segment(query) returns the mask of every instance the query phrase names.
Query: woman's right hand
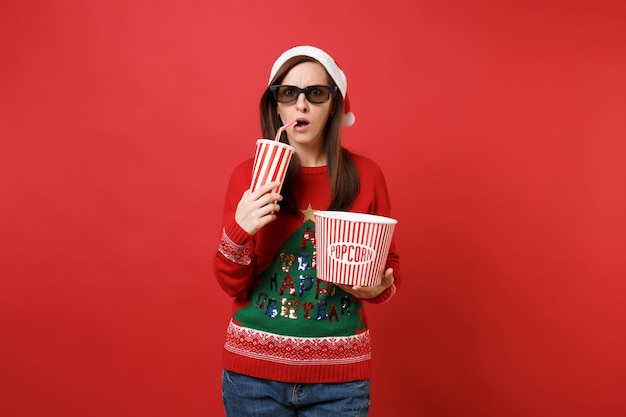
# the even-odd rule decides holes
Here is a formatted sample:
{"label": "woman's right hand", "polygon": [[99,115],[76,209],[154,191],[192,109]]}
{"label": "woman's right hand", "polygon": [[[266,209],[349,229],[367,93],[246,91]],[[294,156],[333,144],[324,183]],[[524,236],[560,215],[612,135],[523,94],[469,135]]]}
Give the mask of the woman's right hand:
{"label": "woman's right hand", "polygon": [[276,219],[276,213],[281,209],[277,202],[283,199],[279,193],[272,191],[280,185],[280,182],[276,181],[262,186],[252,193],[248,190],[244,192],[238,204],[235,215],[235,219],[241,228],[251,235],[255,234],[263,227]]}

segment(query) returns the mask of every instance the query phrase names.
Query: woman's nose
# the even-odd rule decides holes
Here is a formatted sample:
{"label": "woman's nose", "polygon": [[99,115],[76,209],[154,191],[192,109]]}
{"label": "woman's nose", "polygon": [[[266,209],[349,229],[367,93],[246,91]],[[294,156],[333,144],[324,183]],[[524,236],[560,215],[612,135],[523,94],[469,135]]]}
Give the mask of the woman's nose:
{"label": "woman's nose", "polygon": [[298,96],[296,103],[296,109],[299,111],[303,112],[307,112],[308,110],[309,104],[304,93],[300,93]]}

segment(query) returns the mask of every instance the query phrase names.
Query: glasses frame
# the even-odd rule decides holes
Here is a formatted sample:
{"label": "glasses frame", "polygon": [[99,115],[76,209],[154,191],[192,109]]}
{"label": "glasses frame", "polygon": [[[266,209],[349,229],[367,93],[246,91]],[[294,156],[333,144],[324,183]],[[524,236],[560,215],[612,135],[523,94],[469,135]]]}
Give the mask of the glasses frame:
{"label": "glasses frame", "polygon": [[[269,87],[269,88],[272,93],[274,98],[276,102],[283,104],[292,104],[296,102],[301,94],[304,94],[306,99],[311,103],[316,104],[321,104],[325,103],[329,101],[332,94],[336,92],[337,88],[336,86],[318,85],[313,85],[302,88],[296,86],[290,85],[273,85]],[[309,97],[309,90],[314,89],[327,89],[329,92],[328,97],[323,101],[312,101]],[[289,87],[297,92],[292,100],[286,101],[282,101],[277,98],[278,90],[282,87]]]}

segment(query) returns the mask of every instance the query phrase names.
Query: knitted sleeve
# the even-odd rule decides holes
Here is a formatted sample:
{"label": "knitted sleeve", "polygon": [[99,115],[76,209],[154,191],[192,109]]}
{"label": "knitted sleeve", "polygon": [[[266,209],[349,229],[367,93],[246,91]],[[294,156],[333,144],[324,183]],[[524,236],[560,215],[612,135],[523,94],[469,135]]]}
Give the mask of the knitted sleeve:
{"label": "knitted sleeve", "polygon": [[251,161],[247,161],[234,168],[228,186],[224,203],[221,238],[213,262],[214,273],[219,284],[228,295],[235,297],[245,296],[251,285],[255,274],[254,246],[255,242],[254,237],[241,228],[235,220],[235,212],[240,199],[243,194],[249,187],[251,171]]}
{"label": "knitted sleeve", "polygon": [[[370,159],[355,155],[351,155],[359,171],[359,175],[361,182],[361,187],[360,194],[364,197],[372,199],[368,211],[372,214],[393,218],[391,210],[391,204],[385,177],[382,171],[378,165]],[[392,286],[375,298],[363,300],[372,303],[383,303],[391,299],[400,286],[401,278],[400,269],[399,254],[396,245],[395,236],[392,240],[386,264],[385,269],[393,268],[394,282]]]}

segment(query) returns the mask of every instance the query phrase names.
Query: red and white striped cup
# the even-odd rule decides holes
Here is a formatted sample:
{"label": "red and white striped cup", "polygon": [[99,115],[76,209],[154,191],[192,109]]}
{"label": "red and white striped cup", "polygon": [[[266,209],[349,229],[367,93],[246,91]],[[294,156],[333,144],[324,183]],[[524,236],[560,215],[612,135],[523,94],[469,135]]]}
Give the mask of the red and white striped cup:
{"label": "red and white striped cup", "polygon": [[368,286],[377,285],[381,283],[386,261],[389,251],[393,234],[397,220],[381,216],[359,213],[339,211],[316,211],[314,214],[316,227],[317,277],[323,280],[341,284]]}
{"label": "red and white striped cup", "polygon": [[266,139],[258,139],[256,143],[256,148],[251,185],[250,189],[252,193],[261,186],[273,181],[280,181],[280,185],[275,191],[280,192],[290,161],[295,150],[292,146],[278,141]]}

